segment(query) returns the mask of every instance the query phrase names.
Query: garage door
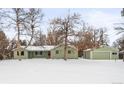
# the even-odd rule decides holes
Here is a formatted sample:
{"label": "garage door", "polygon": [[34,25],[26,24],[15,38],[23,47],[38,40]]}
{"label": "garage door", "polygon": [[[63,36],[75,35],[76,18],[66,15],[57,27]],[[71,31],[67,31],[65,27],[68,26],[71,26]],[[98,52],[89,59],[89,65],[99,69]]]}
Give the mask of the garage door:
{"label": "garage door", "polygon": [[92,52],[92,58],[95,59],[110,59],[110,52],[98,52],[94,51],[96,52]]}

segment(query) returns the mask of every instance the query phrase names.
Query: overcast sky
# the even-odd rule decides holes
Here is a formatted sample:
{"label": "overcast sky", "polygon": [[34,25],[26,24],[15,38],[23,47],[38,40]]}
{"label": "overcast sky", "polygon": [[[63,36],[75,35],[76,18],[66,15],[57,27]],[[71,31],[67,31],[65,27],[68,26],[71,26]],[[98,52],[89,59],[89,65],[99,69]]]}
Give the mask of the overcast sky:
{"label": "overcast sky", "polygon": [[[87,22],[91,25],[97,28],[102,27],[107,27],[108,31],[108,33],[110,41],[110,46],[114,40],[115,41],[118,37],[116,34],[116,31],[113,29],[114,23],[118,23],[124,19],[121,18],[121,14],[120,13],[122,9],[120,8],[78,8],[80,9],[76,8],[71,8],[70,11],[71,13],[75,12],[80,14],[82,15],[82,19]],[[45,25],[48,21],[49,20],[55,17],[61,16],[61,17],[66,15],[67,14],[69,9],[65,8],[45,8],[47,9],[43,9],[43,12],[45,16],[44,17],[44,23]],[[45,26],[42,28],[44,29],[47,27]],[[46,31],[45,29],[44,31]]]}
{"label": "overcast sky", "polygon": [[[69,9],[72,14],[73,12],[78,13],[82,15],[82,18],[84,21],[97,28],[102,27],[106,27],[108,29],[108,33],[110,41],[110,46],[114,40],[115,41],[118,37],[115,33],[117,32],[115,30],[114,32],[113,25],[114,23],[118,23],[124,19],[121,18],[121,14],[120,13],[122,9],[120,8],[70,8],[72,9],[62,8],[43,8],[43,11],[44,15],[42,29],[45,34],[47,32],[47,28],[49,20],[55,17],[60,17],[60,16],[62,17],[66,15],[67,15]],[[8,33],[10,37],[10,35],[12,33]]]}

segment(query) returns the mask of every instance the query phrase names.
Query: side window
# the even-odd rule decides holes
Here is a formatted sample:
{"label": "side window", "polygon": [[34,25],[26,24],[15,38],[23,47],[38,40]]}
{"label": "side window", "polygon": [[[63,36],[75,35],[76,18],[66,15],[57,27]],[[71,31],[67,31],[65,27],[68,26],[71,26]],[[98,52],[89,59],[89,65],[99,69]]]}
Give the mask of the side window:
{"label": "side window", "polygon": [[42,51],[40,51],[40,55],[42,55]]}
{"label": "side window", "polygon": [[113,52],[112,55],[117,55],[117,52]]}
{"label": "side window", "polygon": [[56,50],[56,54],[59,54],[59,50]]}
{"label": "side window", "polygon": [[24,56],[24,51],[21,51],[21,56]]}
{"label": "side window", "polygon": [[68,54],[71,54],[71,50],[68,50]]}
{"label": "side window", "polygon": [[35,54],[36,55],[39,53],[36,51]]}
{"label": "side window", "polygon": [[17,55],[19,56],[19,51],[17,51]]}

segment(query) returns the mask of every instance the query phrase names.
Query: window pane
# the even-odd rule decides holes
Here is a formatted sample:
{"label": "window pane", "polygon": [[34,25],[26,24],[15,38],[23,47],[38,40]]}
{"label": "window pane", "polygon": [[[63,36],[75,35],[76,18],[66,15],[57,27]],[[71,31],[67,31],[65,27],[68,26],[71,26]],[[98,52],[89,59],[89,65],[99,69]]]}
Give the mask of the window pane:
{"label": "window pane", "polygon": [[68,54],[71,54],[71,50],[68,50]]}
{"label": "window pane", "polygon": [[24,55],[24,51],[23,52],[22,50],[21,55]]}
{"label": "window pane", "polygon": [[60,51],[56,50],[56,54],[59,54],[59,52]]}
{"label": "window pane", "polygon": [[36,51],[35,54],[36,55],[39,53]]}
{"label": "window pane", "polygon": [[17,55],[19,56],[19,51],[17,51]]}
{"label": "window pane", "polygon": [[42,55],[42,51],[40,51],[40,55]]}

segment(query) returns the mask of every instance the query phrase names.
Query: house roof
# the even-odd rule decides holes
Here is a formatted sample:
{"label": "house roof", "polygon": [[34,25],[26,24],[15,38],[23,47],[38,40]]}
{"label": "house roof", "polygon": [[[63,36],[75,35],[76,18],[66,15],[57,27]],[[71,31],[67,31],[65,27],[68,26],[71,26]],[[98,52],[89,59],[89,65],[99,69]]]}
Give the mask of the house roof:
{"label": "house roof", "polygon": [[24,47],[26,46],[21,46],[21,48],[25,48],[25,50],[30,51],[48,51],[54,48],[56,46],[32,46]]}
{"label": "house roof", "polygon": [[89,49],[83,50],[86,51],[120,51],[116,48],[107,46],[105,46],[97,48]]}
{"label": "house roof", "polygon": [[124,54],[124,50],[123,50],[118,53],[123,54]]}
{"label": "house roof", "polygon": [[[78,49],[74,46],[72,45],[68,45],[66,46],[77,50]],[[62,46],[64,46],[64,44],[60,44],[56,46],[52,49],[54,49]]]}
{"label": "house roof", "polygon": [[[65,45],[61,44],[56,46],[51,45],[41,46],[26,46],[28,47],[24,46],[20,46],[19,48],[15,48],[17,49],[21,49],[21,48],[26,50],[29,51],[49,51],[56,48],[63,46]],[[70,47],[74,49],[78,49],[76,47],[69,45],[67,46]],[[14,50],[15,50],[15,49],[14,49]]]}
{"label": "house roof", "polygon": [[90,49],[83,50],[86,51],[90,51],[94,49],[92,49],[88,48]]}

